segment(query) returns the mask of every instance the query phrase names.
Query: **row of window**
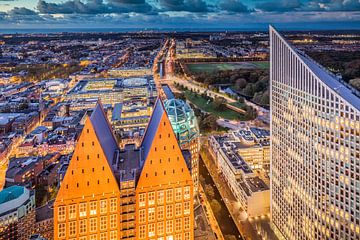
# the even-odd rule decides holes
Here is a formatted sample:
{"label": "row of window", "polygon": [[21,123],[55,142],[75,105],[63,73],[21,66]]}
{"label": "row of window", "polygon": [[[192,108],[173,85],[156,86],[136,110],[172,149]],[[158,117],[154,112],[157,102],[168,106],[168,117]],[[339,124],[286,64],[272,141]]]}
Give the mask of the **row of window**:
{"label": "row of window", "polygon": [[[109,220],[107,216],[101,216],[100,218],[96,218],[84,219],[77,221],[70,221],[66,226],[66,223],[59,223],[58,226],[58,236],[59,238],[67,236],[73,237],[79,234],[93,233],[97,232],[98,230],[103,231],[110,229],[116,229],[117,227],[117,216],[118,215],[114,214],[109,216]],[[68,228],[68,234],[66,234],[66,228]]]}
{"label": "row of window", "polygon": [[[163,206],[153,207],[146,209],[140,209],[138,215],[139,213],[139,223],[145,223],[146,221],[146,215],[148,216],[147,221],[152,222],[150,221],[155,221],[155,215],[157,218],[157,220],[163,220],[164,218],[164,211],[165,209],[165,214],[167,219],[171,218],[175,215],[177,217],[183,215],[189,215],[190,213],[190,202],[188,201],[183,203],[178,203],[170,205]],[[148,212],[148,214],[145,213]]]}
{"label": "row of window", "polygon": [[84,236],[76,238],[69,238],[69,240],[116,240],[118,239],[117,235],[118,237],[117,231],[111,231],[108,238],[108,234],[107,232],[101,233],[100,232],[99,237],[97,234],[93,234],[88,237],[86,236]]}
{"label": "row of window", "polygon": [[[143,208],[146,204],[146,196],[147,198],[147,202],[148,206],[156,205],[155,204],[155,200],[156,198],[156,203],[157,205],[162,204],[164,204],[164,200],[166,200],[166,203],[172,203],[175,197],[175,201],[182,201],[182,199],[186,200],[190,199],[190,186],[186,186],[182,188],[181,187],[173,189],[162,190],[145,193],[143,193],[139,194],[139,206]],[[174,193],[175,191],[175,195],[174,197]]]}
{"label": "row of window", "polygon": [[104,214],[105,214],[109,212],[116,212],[117,210],[117,200],[116,198],[112,198],[110,199],[104,199],[97,201],[93,201],[76,204],[74,204],[66,206],[59,206],[58,209],[58,221],[64,221],[67,219],[71,220],[76,218],[79,217],[93,216],[99,214],[97,213]]}
{"label": "row of window", "polygon": [[[151,238],[157,236],[161,236],[165,234],[167,235],[167,239],[169,239],[169,235],[170,236],[174,236],[170,234],[185,231],[189,231],[190,229],[190,220],[189,216],[184,218],[180,218],[173,220],[169,220],[155,223],[151,223],[146,225],[140,225],[139,228],[139,239],[143,239],[147,237]],[[188,232],[189,233],[185,233],[184,239],[190,239],[190,233]],[[189,234],[189,238],[187,238],[187,234]]]}

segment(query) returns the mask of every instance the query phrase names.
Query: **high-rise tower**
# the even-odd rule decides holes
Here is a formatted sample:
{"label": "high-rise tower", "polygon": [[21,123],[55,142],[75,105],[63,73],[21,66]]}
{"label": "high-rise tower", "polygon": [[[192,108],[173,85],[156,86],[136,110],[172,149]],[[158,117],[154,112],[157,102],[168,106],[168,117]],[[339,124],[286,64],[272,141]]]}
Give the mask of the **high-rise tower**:
{"label": "high-rise tower", "polygon": [[290,45],[274,28],[270,27],[271,71],[271,177],[271,201],[272,225],[278,234],[285,239],[360,239],[360,98],[356,95],[356,91],[349,88],[343,84],[334,76],[307,56]]}

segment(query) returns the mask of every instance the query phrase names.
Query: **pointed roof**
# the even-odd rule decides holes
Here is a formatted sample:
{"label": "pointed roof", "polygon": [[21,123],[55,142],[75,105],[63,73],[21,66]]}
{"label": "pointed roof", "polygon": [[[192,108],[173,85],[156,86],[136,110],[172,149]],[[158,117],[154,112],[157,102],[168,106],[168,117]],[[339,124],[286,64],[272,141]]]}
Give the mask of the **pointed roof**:
{"label": "pointed roof", "polygon": [[188,181],[188,185],[192,185],[192,179],[184,158],[183,156],[176,137],[162,102],[159,98],[155,105],[154,110],[142,142],[142,146],[144,153],[144,157],[145,161],[141,173],[137,187],[139,188],[143,187],[160,186],[164,184]]}
{"label": "pointed roof", "polygon": [[57,196],[55,204],[67,200],[71,200],[93,195],[119,192],[119,187],[111,167],[111,163],[115,152],[117,149],[117,145],[109,124],[108,123],[100,102],[90,117],[86,118],[84,127],[81,133],[73,155]]}
{"label": "pointed roof", "polygon": [[323,83],[337,95],[360,111],[360,98],[355,93],[356,90],[350,87],[351,86],[346,86],[341,82],[337,79],[337,77],[304,53],[300,51],[291,45],[274,27],[270,25],[269,27],[270,35],[275,34],[278,39],[297,57],[312,74],[314,76]]}

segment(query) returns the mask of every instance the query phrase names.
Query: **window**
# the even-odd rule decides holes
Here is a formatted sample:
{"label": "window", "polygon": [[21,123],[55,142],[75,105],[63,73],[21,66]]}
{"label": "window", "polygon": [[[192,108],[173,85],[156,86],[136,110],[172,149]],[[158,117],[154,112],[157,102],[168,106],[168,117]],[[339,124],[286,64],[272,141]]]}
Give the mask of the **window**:
{"label": "window", "polygon": [[190,240],[190,232],[185,232],[184,236],[184,240]]}
{"label": "window", "polygon": [[72,237],[76,235],[76,221],[71,221],[73,222],[69,222],[69,233],[70,237]]}
{"label": "window", "polygon": [[115,214],[111,215],[110,216],[110,228],[112,229],[117,227],[117,215]]}
{"label": "window", "polygon": [[157,191],[157,204],[163,204],[164,202],[164,191],[160,190],[162,191]]}
{"label": "window", "polygon": [[70,205],[68,211],[69,209],[69,219],[75,219],[76,217],[76,205],[74,204],[72,205]]}
{"label": "window", "polygon": [[189,230],[190,228],[190,218],[189,217],[185,217],[184,220],[184,228],[185,230]]}
{"label": "window", "polygon": [[117,238],[117,231],[111,231],[110,234],[110,240],[116,240]]}
{"label": "window", "polygon": [[173,216],[173,205],[167,205],[166,208],[166,217],[168,218],[172,218]]}
{"label": "window", "polygon": [[182,213],[182,204],[180,203],[176,203],[175,206],[175,214],[176,216],[180,216]]}
{"label": "window", "polygon": [[90,201],[90,215],[96,215],[97,213],[97,202],[96,201],[92,201],[91,203]]}
{"label": "window", "polygon": [[87,229],[86,231],[86,220],[84,219],[82,220],[79,221],[80,226],[79,224],[79,230],[80,234],[82,234],[86,233]]}
{"label": "window", "polygon": [[182,225],[181,227],[182,222],[181,221],[182,219],[181,218],[177,218],[176,220],[175,218],[175,231],[178,232],[182,230]]}
{"label": "window", "polygon": [[107,212],[107,200],[105,199],[103,200],[101,200],[100,203],[100,214],[103,214]]}
{"label": "window", "polygon": [[158,222],[157,225],[157,235],[163,235],[164,233],[164,222]]}
{"label": "window", "polygon": [[97,240],[97,235],[95,234],[91,235],[90,234],[89,240]]}
{"label": "window", "polygon": [[155,224],[154,223],[150,223],[149,225],[148,223],[148,237],[154,237],[155,235]]}
{"label": "window", "polygon": [[166,202],[168,203],[173,201],[173,189],[170,189],[166,190]]}
{"label": "window", "polygon": [[185,200],[190,199],[190,186],[186,186],[185,188],[184,186],[184,199],[187,199]]}
{"label": "window", "polygon": [[112,198],[111,200],[110,198],[110,212],[114,212],[117,211],[117,199],[116,198]]}
{"label": "window", "polygon": [[102,216],[100,219],[100,230],[105,230],[107,227],[107,216]]}
{"label": "window", "polygon": [[146,198],[146,194],[145,193],[141,193],[140,195],[139,193],[139,205],[140,207],[144,207],[145,205]]}
{"label": "window", "polygon": [[175,191],[175,201],[181,201],[182,199],[182,189],[180,188],[176,188]]}
{"label": "window", "polygon": [[184,202],[184,214],[186,215],[190,214],[190,202],[188,201],[186,202]]}
{"label": "window", "polygon": [[150,206],[155,204],[155,192],[149,192],[148,195],[148,205],[150,205]]}
{"label": "window", "polygon": [[100,233],[100,240],[107,240],[107,232],[103,232],[105,233]]}
{"label": "window", "polygon": [[166,223],[166,233],[169,234],[173,232],[173,220],[167,220]]}
{"label": "window", "polygon": [[80,203],[79,206],[79,213],[80,217],[86,217],[86,203]]}
{"label": "window", "polygon": [[182,234],[176,234],[175,236],[175,240],[182,240]]}
{"label": "window", "polygon": [[163,206],[159,206],[158,208],[157,206],[157,219],[160,220],[164,218],[164,207]]}
{"label": "window", "polygon": [[146,219],[146,209],[140,209],[139,212],[139,223],[145,223]]}
{"label": "window", "polygon": [[96,232],[97,230],[97,218],[90,218],[89,223],[90,221],[90,232]]}
{"label": "window", "polygon": [[148,211],[148,221],[154,221],[155,219],[155,208],[149,208]]}
{"label": "window", "polygon": [[60,238],[64,238],[66,235],[66,228],[65,223],[62,223],[58,224],[58,237]]}
{"label": "window", "polygon": [[140,225],[139,228],[139,237],[140,239],[144,239],[146,236],[146,225]]}
{"label": "window", "polygon": [[58,221],[64,221],[66,218],[66,207],[64,206],[60,206],[58,209]]}

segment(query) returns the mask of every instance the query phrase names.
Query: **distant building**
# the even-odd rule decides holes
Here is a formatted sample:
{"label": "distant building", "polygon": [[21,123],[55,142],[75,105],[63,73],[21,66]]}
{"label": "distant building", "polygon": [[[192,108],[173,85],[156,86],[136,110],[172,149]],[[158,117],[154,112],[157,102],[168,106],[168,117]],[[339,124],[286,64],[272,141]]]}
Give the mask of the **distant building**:
{"label": "distant building", "polygon": [[0,239],[13,240],[28,240],[33,232],[35,225],[35,198],[34,191],[31,191],[24,187],[20,186],[13,186],[8,188],[3,189],[0,193]]}
{"label": "distant building", "polygon": [[138,77],[152,75],[152,69],[150,68],[141,67],[139,68],[117,68],[111,69],[108,71],[108,75],[111,77]]}

